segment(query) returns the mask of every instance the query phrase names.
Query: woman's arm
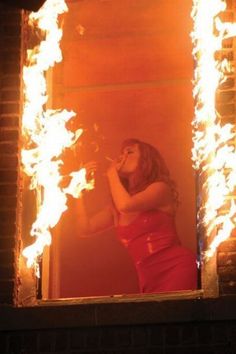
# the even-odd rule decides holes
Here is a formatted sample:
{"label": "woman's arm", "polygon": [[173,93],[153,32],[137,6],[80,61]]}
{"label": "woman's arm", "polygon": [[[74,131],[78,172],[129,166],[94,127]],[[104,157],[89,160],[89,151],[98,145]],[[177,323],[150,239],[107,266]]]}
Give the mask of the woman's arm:
{"label": "woman's arm", "polygon": [[84,203],[83,195],[78,199],[77,203],[77,207],[78,223],[79,232],[83,235],[88,235],[100,232],[113,226],[114,224],[114,217],[112,207],[109,205],[104,208],[93,216],[89,218]]}
{"label": "woman's arm", "polygon": [[[99,232],[111,227],[114,225],[114,214],[113,209],[111,204],[107,206],[93,216],[89,217],[85,206],[84,197],[85,191],[82,191],[80,198],[76,200],[76,205],[78,220],[78,227],[80,234],[87,235]],[[87,163],[83,166],[86,170],[86,176],[88,180],[94,177],[94,174],[97,168],[97,163],[94,161],[92,161]]]}
{"label": "woman's arm", "polygon": [[148,186],[146,189],[131,196],[129,194],[124,187],[121,182],[117,171],[115,167],[111,167],[107,173],[110,189],[115,206],[119,212],[124,213],[133,212],[144,211],[157,208],[166,206],[172,203],[172,197],[171,192],[169,187],[166,183],[162,182],[155,182]]}

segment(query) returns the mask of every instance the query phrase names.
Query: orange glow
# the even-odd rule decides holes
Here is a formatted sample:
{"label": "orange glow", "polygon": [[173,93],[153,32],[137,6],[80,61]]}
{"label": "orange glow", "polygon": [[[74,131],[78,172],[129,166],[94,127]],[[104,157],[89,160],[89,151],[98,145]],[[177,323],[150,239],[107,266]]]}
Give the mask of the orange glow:
{"label": "orange glow", "polygon": [[[196,101],[195,110],[195,117],[192,124],[194,129],[192,156],[194,163],[194,168],[207,175],[203,188],[203,192],[206,196],[206,200],[201,207],[204,217],[202,221],[206,229],[206,233],[208,237],[214,237],[204,256],[208,258],[213,256],[219,244],[230,236],[232,230],[235,226],[236,218],[235,219],[236,207],[235,201],[232,194],[236,186],[236,162],[235,145],[230,144],[230,140],[235,139],[234,124],[222,124],[220,114],[216,110],[216,102],[215,98],[217,89],[220,84],[226,80],[226,76],[233,73],[233,68],[227,59],[221,60],[215,60],[217,51],[223,50],[222,40],[235,36],[236,32],[236,23],[221,23],[221,21],[218,15],[226,9],[226,2],[222,0],[193,0],[192,16],[194,23],[194,29],[192,33],[192,39],[194,46],[193,53],[196,63],[196,68],[194,74],[194,86],[193,95]],[[230,209],[227,213],[223,215],[223,207],[230,201]]]}
{"label": "orange glow", "polygon": [[40,29],[44,38],[39,45],[32,50],[28,50],[27,55],[28,66],[24,66],[23,72],[24,92],[24,102],[22,122],[22,132],[24,143],[21,156],[23,171],[31,178],[30,189],[36,191],[37,205],[37,216],[32,226],[30,234],[35,238],[35,242],[31,245],[25,248],[22,253],[27,259],[27,267],[34,267],[37,276],[40,276],[37,260],[42,254],[45,246],[51,244],[51,234],[50,229],[54,227],[58,222],[62,214],[67,208],[67,194],[71,194],[73,197],[78,198],[82,190],[93,188],[94,181],[87,182],[86,177],[86,171],[84,168],[79,171],[70,173],[71,180],[70,184],[65,188],[59,187],[63,177],[60,173],[60,167],[63,163],[60,156],[65,148],[70,148],[79,138],[82,133],[81,128],[74,132],[70,131],[66,128],[66,123],[76,114],[63,109],[45,109],[48,100],[47,93],[46,73],[49,68],[54,66],[54,64],[62,60],[61,50],[59,45],[62,35],[62,31],[58,26],[58,16],[68,10],[64,0],[48,0],[40,10],[36,13],[31,13],[29,19],[30,25]]}

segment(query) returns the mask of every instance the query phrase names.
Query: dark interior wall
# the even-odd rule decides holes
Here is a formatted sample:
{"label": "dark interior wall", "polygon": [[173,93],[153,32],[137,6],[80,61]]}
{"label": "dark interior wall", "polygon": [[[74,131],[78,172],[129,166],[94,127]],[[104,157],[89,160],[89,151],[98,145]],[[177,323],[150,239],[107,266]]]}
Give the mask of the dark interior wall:
{"label": "dark interior wall", "polygon": [[[53,86],[55,108],[73,109],[77,114],[70,128],[82,126],[84,130],[83,136],[71,152],[65,153],[64,173],[78,169],[80,161],[98,160],[99,165],[95,190],[87,194],[86,202],[90,213],[95,212],[108,202],[108,191],[104,173],[108,163],[104,156],[116,157],[122,140],[129,137],[136,137],[152,144],[158,148],[164,157],[177,184],[181,202],[177,217],[177,226],[181,240],[189,248],[196,250],[195,219],[195,188],[194,173],[191,166],[191,122],[193,115],[192,84],[193,70],[192,49],[190,35],[192,27],[190,16],[192,1],[127,0],[115,1],[86,0],[82,1],[68,1],[69,11],[64,17],[63,62],[55,68]],[[54,254],[59,252],[60,296],[65,297],[133,293],[138,292],[135,272],[128,256],[116,239],[113,230],[89,239],[79,238],[76,225],[78,221],[75,202],[69,199],[69,210],[64,214],[58,229],[57,250]],[[55,282],[55,275],[52,271],[51,282]]]}

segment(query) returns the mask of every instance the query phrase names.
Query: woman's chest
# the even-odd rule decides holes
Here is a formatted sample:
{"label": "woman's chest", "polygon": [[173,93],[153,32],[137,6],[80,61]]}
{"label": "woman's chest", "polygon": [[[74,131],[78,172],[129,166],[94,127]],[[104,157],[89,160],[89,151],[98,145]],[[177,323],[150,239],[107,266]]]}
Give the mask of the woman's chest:
{"label": "woman's chest", "polygon": [[117,225],[124,226],[129,225],[134,221],[137,219],[140,214],[140,212],[136,213],[127,213],[125,214],[121,213],[117,215]]}

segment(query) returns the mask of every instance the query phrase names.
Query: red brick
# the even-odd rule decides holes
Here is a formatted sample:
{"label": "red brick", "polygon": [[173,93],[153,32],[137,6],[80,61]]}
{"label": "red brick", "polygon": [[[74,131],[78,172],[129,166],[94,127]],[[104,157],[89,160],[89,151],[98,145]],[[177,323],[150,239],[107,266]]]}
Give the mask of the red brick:
{"label": "red brick", "polygon": [[231,116],[221,117],[221,123],[224,124],[230,123],[231,124],[235,124],[236,120],[235,116],[233,115]]}
{"label": "red brick", "polygon": [[235,238],[236,241],[236,228],[234,228],[231,234],[231,239]]}
{"label": "red brick", "polygon": [[[20,76],[18,75],[3,75],[1,79],[1,84],[2,88],[5,88],[14,87],[14,90],[16,87],[20,87]],[[19,56],[19,53],[12,53],[14,54],[13,57],[15,55]]]}
{"label": "red brick", "polygon": [[0,114],[15,114],[19,113],[20,107],[18,103],[3,103],[1,104],[0,105]]}
{"label": "red brick", "polygon": [[17,194],[17,185],[15,184],[1,184],[0,187],[0,195],[3,196],[16,196]]}
{"label": "red brick", "polygon": [[216,107],[217,110],[221,116],[225,116],[234,114],[235,110],[235,105],[233,104],[217,104]]}
{"label": "red brick", "polygon": [[9,209],[7,208],[15,209],[17,205],[17,199],[14,195],[14,197],[1,197],[0,195],[0,210],[3,209]]}
{"label": "red brick", "polygon": [[0,279],[2,279],[3,280],[12,278],[12,280],[15,276],[15,270],[12,264],[11,265],[1,266],[0,267]]}
{"label": "red brick", "polygon": [[5,250],[14,249],[16,242],[15,237],[0,237],[0,250]]}
{"label": "red brick", "polygon": [[[9,183],[14,182],[16,183],[17,178],[18,174],[16,170],[0,170],[0,183]],[[15,186],[14,188],[17,188],[15,183],[14,187]],[[1,184],[0,186],[0,192],[1,190]],[[15,194],[16,193],[16,189],[15,190]],[[1,145],[0,147],[1,149]],[[0,193],[1,195],[1,191]]]}
{"label": "red brick", "polygon": [[13,294],[1,294],[0,292],[0,304],[13,305],[14,303]]}
{"label": "red brick", "polygon": [[3,211],[1,209],[0,214],[0,225],[11,223],[14,223],[16,219],[16,213],[15,209],[14,211],[11,210]]}
{"label": "red brick", "polygon": [[8,293],[12,293],[14,289],[14,281],[12,280],[0,280],[0,293],[3,294]]}
{"label": "red brick", "polygon": [[6,237],[14,236],[16,233],[16,224],[14,223],[10,224],[2,224],[0,228],[0,236],[3,237],[8,236]]}
{"label": "red brick", "polygon": [[19,136],[19,131],[15,129],[11,129],[13,130],[0,130],[0,141],[17,141]]}
{"label": "red brick", "polygon": [[232,295],[236,293],[236,283],[235,281],[225,282],[221,281],[220,284],[220,296],[223,295],[229,295],[233,294]]}
{"label": "red brick", "polygon": [[221,60],[226,59],[231,62],[234,60],[234,52],[232,51],[230,51],[226,49],[227,50],[217,51],[214,56],[216,60]]}
{"label": "red brick", "polygon": [[235,0],[226,0],[227,8],[228,10],[229,8],[229,10],[233,8],[233,1]]}
{"label": "red brick", "polygon": [[[20,62],[21,58],[21,54],[20,49],[17,49],[17,47],[15,48],[10,48],[6,50],[6,49],[1,52],[1,55],[4,57],[8,58],[9,61],[11,61],[15,60],[17,66]],[[13,74],[14,73],[11,73],[11,77]],[[1,86],[4,87],[4,85]]]}
{"label": "red brick", "polygon": [[[5,127],[19,127],[19,118],[18,116],[14,116],[10,115],[12,116],[4,116],[6,117],[2,116],[0,118],[0,127],[4,128]],[[1,147],[0,149],[1,153],[3,151]]]}
{"label": "red brick", "polygon": [[13,264],[14,262],[15,255],[14,254],[14,250],[10,250],[2,251],[0,249],[0,265],[9,266]]}
{"label": "red brick", "polygon": [[222,48],[232,48],[233,46],[233,39],[231,38],[229,38],[222,41]]}
{"label": "red brick", "polygon": [[2,32],[3,36],[20,36],[21,34],[21,26],[20,26],[17,24],[8,24],[10,25],[6,25],[2,26]]}
{"label": "red brick", "polygon": [[232,91],[222,91],[217,93],[217,102],[219,103],[223,103],[225,104],[231,102],[235,97],[235,93],[232,89]]}
{"label": "red brick", "polygon": [[8,7],[8,12],[5,12],[5,14],[1,13],[0,20],[2,25],[7,24],[14,24],[19,23],[20,20],[21,22],[21,15],[20,10],[16,10],[16,8],[14,12],[14,8],[10,9],[13,11],[9,11],[9,9]]}
{"label": "red brick", "polygon": [[[15,154],[18,152],[18,142],[16,141],[12,143],[5,142],[1,143],[0,142],[0,146],[1,154]],[[3,168],[3,166],[4,165],[0,164],[1,168]],[[3,156],[5,155],[1,155]]]}
{"label": "red brick", "polygon": [[221,89],[227,89],[234,88],[234,82],[235,82],[234,78],[227,78],[226,81],[222,82],[219,87]]}
{"label": "red brick", "polygon": [[4,156],[5,155],[0,155],[0,164],[1,168],[9,169],[13,169],[13,168],[17,169],[18,165],[18,157],[17,155],[13,156],[6,155]]}
{"label": "red brick", "polygon": [[219,16],[219,18],[220,18],[222,22],[234,22],[234,12],[232,11],[223,11],[225,12],[221,12]]}
{"label": "red brick", "polygon": [[236,283],[236,266],[220,266],[222,267],[218,267],[218,272],[220,281],[225,282],[235,281]]}
{"label": "red brick", "polygon": [[218,266],[236,265],[236,252],[218,252],[217,257],[217,262]]}
{"label": "red brick", "polygon": [[[1,93],[1,100],[4,101],[18,101],[20,98],[20,92],[19,90],[15,90],[11,89],[13,90],[3,90]],[[17,69],[17,65],[15,65],[12,63],[8,64],[7,66],[3,66],[4,70],[5,73],[7,70],[12,73],[13,72]],[[17,72],[19,71],[18,69]]]}
{"label": "red brick", "polygon": [[234,238],[229,238],[229,239],[223,242],[219,245],[218,250],[220,252],[231,252],[236,251],[236,238],[232,237]]}
{"label": "red brick", "polygon": [[[14,50],[19,46],[21,42],[21,38],[19,37],[5,37],[7,38],[3,38],[3,48],[7,48],[9,50]],[[20,71],[20,66],[16,65],[16,67],[13,71],[13,72],[17,72],[16,69],[18,68]],[[8,73],[8,70],[7,71]]]}
{"label": "red brick", "polygon": [[20,62],[12,61],[14,60],[10,61],[9,60],[7,61],[3,61],[2,66],[2,73],[3,71],[5,75],[19,75],[19,74],[21,71],[21,67]]}

